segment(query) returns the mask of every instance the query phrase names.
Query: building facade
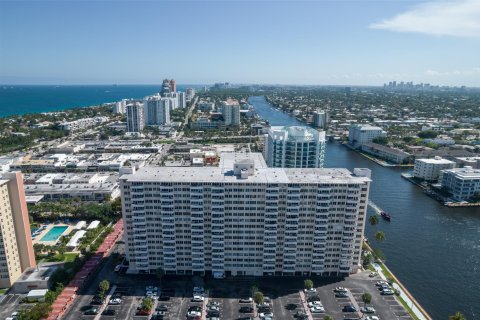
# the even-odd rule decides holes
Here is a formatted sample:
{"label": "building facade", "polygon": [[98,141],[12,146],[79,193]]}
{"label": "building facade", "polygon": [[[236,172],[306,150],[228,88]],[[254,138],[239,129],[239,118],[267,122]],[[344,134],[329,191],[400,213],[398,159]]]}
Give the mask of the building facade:
{"label": "building facade", "polygon": [[170,102],[168,98],[163,98],[159,95],[145,97],[144,102],[144,120],[146,125],[170,125],[171,121],[170,120]]}
{"label": "building facade", "polygon": [[144,128],[144,108],[142,104],[136,102],[136,103],[131,104],[127,105],[126,109],[127,119],[127,132],[142,132]]}
{"label": "building facade", "polygon": [[317,110],[313,112],[313,125],[318,128],[326,129],[328,125],[329,120],[329,116],[328,111],[325,111]]}
{"label": "building facade", "polygon": [[361,147],[363,144],[370,143],[377,137],[386,137],[386,132],[382,128],[364,124],[354,124],[349,127],[349,143],[355,148]]}
{"label": "building facade", "polygon": [[475,196],[480,195],[480,169],[474,169],[471,167],[465,166],[467,167],[450,169],[441,171],[440,180],[441,186],[446,190],[451,193],[452,198],[457,201],[464,201],[471,200]]}
{"label": "building facade", "polygon": [[269,167],[302,168],[320,168],[324,165],[326,141],[325,140],[325,132],[316,130],[308,127],[292,126],[288,127],[272,126],[265,136],[264,157]]}
{"label": "building facade", "polygon": [[432,159],[416,159],[414,165],[414,177],[428,181],[435,181],[439,179],[442,170],[451,169],[455,167],[455,162],[439,157],[436,157]]}
{"label": "building facade", "polygon": [[219,167],[144,167],[132,175],[123,175],[121,180],[123,215],[125,223],[126,256],[129,261],[129,273],[149,273],[161,268],[168,274],[212,274],[216,276],[257,275],[334,275],[356,272],[360,263],[370,180],[366,175],[356,176],[345,169],[300,169],[268,168],[261,155],[257,153],[242,154],[224,153],[221,157]]}
{"label": "building facade", "polygon": [[23,178],[21,172],[13,172],[9,173],[4,173],[0,178],[0,288],[11,287],[16,280],[21,276],[22,272],[28,268],[36,266],[35,257],[33,249],[32,241],[23,183]]}
{"label": "building facade", "polygon": [[366,143],[361,145],[361,150],[365,152],[388,161],[397,164],[407,163],[412,155],[400,149],[386,146],[380,144],[374,143]]}
{"label": "building facade", "polygon": [[240,124],[240,105],[238,101],[231,99],[228,100],[221,103],[222,113],[223,119],[224,117],[224,122],[225,126],[239,126]]}

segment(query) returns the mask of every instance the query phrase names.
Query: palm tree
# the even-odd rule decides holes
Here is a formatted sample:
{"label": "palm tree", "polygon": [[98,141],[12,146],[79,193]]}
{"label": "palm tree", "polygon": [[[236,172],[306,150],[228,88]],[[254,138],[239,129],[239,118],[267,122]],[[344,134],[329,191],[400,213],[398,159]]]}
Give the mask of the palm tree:
{"label": "palm tree", "polygon": [[380,242],[385,240],[385,235],[383,231],[379,231],[375,233],[375,239]]}
{"label": "palm tree", "polygon": [[466,320],[465,316],[460,312],[458,312],[454,315],[449,317],[449,320]]}
{"label": "palm tree", "polygon": [[377,215],[370,215],[368,219],[371,225],[373,226],[378,224],[379,223],[379,219]]}

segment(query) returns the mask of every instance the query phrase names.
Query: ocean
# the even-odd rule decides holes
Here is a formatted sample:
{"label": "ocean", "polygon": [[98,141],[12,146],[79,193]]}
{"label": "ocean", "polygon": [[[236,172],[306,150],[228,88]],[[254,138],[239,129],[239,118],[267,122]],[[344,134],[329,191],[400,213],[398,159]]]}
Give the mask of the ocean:
{"label": "ocean", "polygon": [[[159,92],[161,84],[156,85],[63,85],[59,86],[55,85],[0,85],[0,117],[12,115],[21,115],[29,113],[36,113],[65,110],[65,109],[98,105],[104,103],[113,102],[128,98],[139,98]],[[204,87],[200,85],[177,85],[177,91],[185,91],[186,88],[190,87],[198,89]]]}

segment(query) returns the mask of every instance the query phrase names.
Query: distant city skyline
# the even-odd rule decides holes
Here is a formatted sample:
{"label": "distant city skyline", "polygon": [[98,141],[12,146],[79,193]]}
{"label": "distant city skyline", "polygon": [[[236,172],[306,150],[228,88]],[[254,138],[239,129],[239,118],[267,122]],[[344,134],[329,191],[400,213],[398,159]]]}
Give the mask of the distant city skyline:
{"label": "distant city skyline", "polygon": [[141,2],[119,1],[63,1],[0,1],[0,84],[144,84],[161,83],[164,78],[175,78],[180,83],[211,84],[224,81],[234,83],[302,85],[371,85],[380,86],[391,81],[425,83],[436,85],[480,87],[480,0],[434,1],[308,1],[302,2],[280,1],[149,1]]}

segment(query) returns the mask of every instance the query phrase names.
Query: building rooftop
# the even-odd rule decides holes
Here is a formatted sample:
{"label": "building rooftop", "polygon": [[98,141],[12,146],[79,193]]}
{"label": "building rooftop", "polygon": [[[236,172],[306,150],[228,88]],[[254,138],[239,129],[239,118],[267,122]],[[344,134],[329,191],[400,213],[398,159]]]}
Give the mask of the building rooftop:
{"label": "building rooftop", "polygon": [[430,164],[451,164],[455,163],[455,162],[445,159],[438,157],[434,157],[436,158],[418,159],[415,160],[417,161]]}
{"label": "building rooftop", "polygon": [[[261,153],[229,153],[221,155],[219,167],[146,167],[142,168],[133,175],[125,175],[120,178],[129,181],[142,181],[149,182],[166,181],[189,182],[227,182],[244,183],[279,183],[283,184],[288,183],[363,183],[371,180],[367,178],[354,176],[351,172],[346,169],[302,168],[298,169],[282,168],[268,168]],[[254,172],[246,179],[240,179],[233,173],[234,163],[245,159],[249,159],[254,161]]]}
{"label": "building rooftop", "polygon": [[462,168],[458,168],[443,170],[444,173],[452,173],[456,176],[463,179],[480,179],[480,169],[474,169],[470,166],[466,166]]}

